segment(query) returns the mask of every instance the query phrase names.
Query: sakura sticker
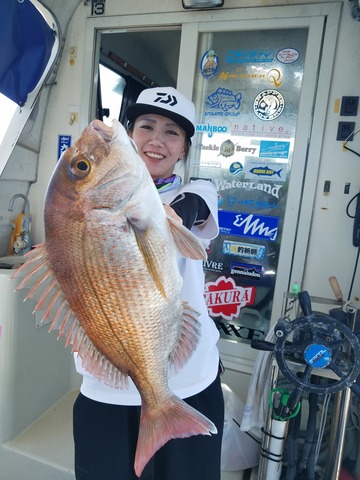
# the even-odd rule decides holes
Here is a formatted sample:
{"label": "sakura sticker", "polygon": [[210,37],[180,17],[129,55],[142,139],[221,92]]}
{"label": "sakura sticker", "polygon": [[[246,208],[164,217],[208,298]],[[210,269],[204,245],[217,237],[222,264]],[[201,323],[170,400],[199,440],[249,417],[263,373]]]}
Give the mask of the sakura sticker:
{"label": "sakura sticker", "polygon": [[206,283],[204,297],[210,315],[214,317],[221,317],[227,320],[232,320],[239,316],[241,309],[247,305],[254,304],[255,299],[256,289],[254,286],[244,287],[236,285],[235,281],[230,277],[221,276],[214,282],[210,282]]}
{"label": "sakura sticker", "polygon": [[200,66],[200,70],[202,75],[204,78],[208,79],[214,76],[217,70],[218,66],[218,57],[215,51],[213,50],[207,50],[209,51],[205,52],[201,60]]}

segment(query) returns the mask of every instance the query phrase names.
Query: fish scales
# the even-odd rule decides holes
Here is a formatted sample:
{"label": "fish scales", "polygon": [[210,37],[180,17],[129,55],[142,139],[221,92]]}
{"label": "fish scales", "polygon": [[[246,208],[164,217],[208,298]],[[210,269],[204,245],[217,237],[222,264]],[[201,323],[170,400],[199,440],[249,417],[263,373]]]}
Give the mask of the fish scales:
{"label": "fish scales", "polygon": [[139,435],[134,466],[135,472],[139,477],[145,465],[158,449],[171,438],[184,438],[192,435],[216,433],[216,428],[212,422],[174,395],[168,387],[168,372],[182,367],[196,347],[201,328],[195,312],[180,300],[182,280],[177,267],[176,250],[191,258],[204,259],[206,255],[199,241],[184,227],[166,216],[157,191],[144,163],[135,151],[123,127],[115,120],[111,129],[99,121],[94,121],[84,131],[77,142],[67,150],[58,163],[50,182],[45,203],[45,242],[28,254],[28,260],[13,276],[26,275],[19,288],[32,286],[30,297],[37,299],[45,310],[44,317],[53,319],[51,329],[59,329],[59,336],[64,336],[81,358],[84,368],[100,380],[115,388],[124,388],[129,374],[139,391],[142,401]]}

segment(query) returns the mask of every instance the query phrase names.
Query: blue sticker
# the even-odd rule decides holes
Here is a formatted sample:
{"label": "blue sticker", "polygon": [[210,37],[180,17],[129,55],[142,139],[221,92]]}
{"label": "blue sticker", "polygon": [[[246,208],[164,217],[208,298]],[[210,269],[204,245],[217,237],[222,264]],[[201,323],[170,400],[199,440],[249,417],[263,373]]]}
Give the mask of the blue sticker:
{"label": "blue sticker", "polygon": [[218,109],[222,110],[226,112],[230,110],[239,110],[241,106],[242,95],[241,92],[235,93],[231,90],[219,87],[218,89],[209,95],[205,101],[206,107],[213,109]]}
{"label": "blue sticker", "polygon": [[330,364],[331,360],[331,353],[329,349],[325,346],[321,344],[314,343],[309,345],[304,352],[304,358],[307,363],[314,368],[326,368]]}
{"label": "blue sticker", "polygon": [[246,162],[244,170],[246,179],[265,179],[284,182],[286,180],[288,164],[284,162],[274,161],[270,161],[267,159],[266,163],[261,163],[259,160],[249,159]]}
{"label": "blue sticker", "polygon": [[62,155],[71,145],[71,136],[69,135],[58,135],[58,154],[57,159],[59,160]]}
{"label": "blue sticker", "polygon": [[257,63],[272,62],[274,59],[274,51],[270,49],[266,49],[262,50],[230,50],[226,52],[226,63]]}
{"label": "blue sticker", "polygon": [[243,172],[243,165],[239,162],[236,161],[231,164],[229,168],[229,173],[232,175],[237,175]]}
{"label": "blue sticker", "polygon": [[219,228],[220,234],[234,236],[241,236],[273,241],[275,241],[277,237],[279,221],[279,217],[256,215],[249,213],[226,211],[220,209],[218,213],[219,221]]}
{"label": "blue sticker", "polygon": [[274,158],[280,158],[284,159],[289,157],[290,142],[284,141],[271,141],[261,140],[260,143],[259,157]]}

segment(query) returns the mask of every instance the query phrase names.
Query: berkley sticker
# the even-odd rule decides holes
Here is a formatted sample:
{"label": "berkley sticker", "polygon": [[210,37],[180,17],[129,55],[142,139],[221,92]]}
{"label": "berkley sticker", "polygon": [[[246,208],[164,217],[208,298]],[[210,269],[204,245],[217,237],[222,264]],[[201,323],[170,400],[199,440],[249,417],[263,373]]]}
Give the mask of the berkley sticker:
{"label": "berkley sticker", "polygon": [[247,305],[254,305],[256,289],[252,286],[246,288],[236,285],[235,281],[230,277],[221,276],[214,282],[209,282],[205,284],[205,290],[204,297],[210,315],[214,317],[221,317],[227,320],[231,320],[239,316],[241,309]]}
{"label": "berkley sticker", "polygon": [[284,97],[279,91],[271,89],[267,89],[259,93],[256,97],[254,101],[253,107],[255,115],[262,120],[267,121],[273,120],[279,117],[282,113],[284,109],[285,103]]}
{"label": "berkley sticker", "polygon": [[286,64],[293,63],[298,60],[298,59],[300,55],[298,51],[296,49],[292,48],[284,48],[277,53],[276,57],[279,62]]}
{"label": "berkley sticker", "polygon": [[218,214],[219,222],[219,228],[220,234],[234,236],[242,236],[266,240],[275,241],[277,237],[279,221],[279,217],[266,216],[262,215],[256,215],[251,213],[237,212],[223,210],[219,210]]}

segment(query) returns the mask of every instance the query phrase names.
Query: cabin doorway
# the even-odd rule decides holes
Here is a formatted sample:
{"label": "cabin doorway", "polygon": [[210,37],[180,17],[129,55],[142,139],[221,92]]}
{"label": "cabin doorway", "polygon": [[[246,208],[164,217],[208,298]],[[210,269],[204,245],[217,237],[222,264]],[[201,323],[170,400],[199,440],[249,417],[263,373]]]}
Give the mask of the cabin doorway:
{"label": "cabin doorway", "polygon": [[98,82],[96,93],[95,117],[109,124],[114,117],[125,125],[126,123],[125,113],[127,106],[135,102],[140,92],[146,88],[160,86],[172,86],[176,88],[181,36],[181,28],[172,28],[174,29],[122,31],[111,33],[101,33],[99,41]]}

